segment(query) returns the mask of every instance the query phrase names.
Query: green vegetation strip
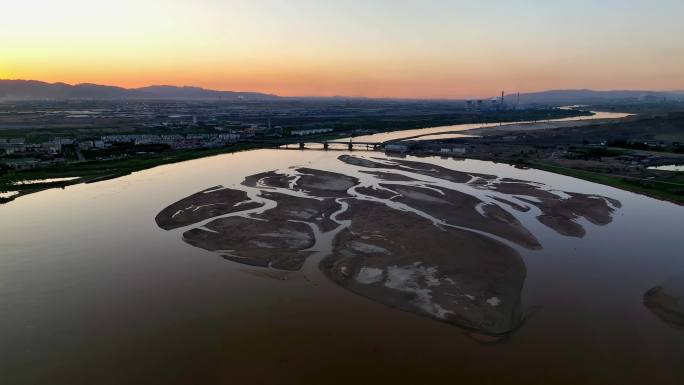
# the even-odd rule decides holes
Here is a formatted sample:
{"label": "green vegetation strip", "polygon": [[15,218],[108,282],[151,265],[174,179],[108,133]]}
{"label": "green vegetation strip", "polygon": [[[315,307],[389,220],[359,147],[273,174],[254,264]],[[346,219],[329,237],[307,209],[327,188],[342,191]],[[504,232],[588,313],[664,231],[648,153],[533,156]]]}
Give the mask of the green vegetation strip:
{"label": "green vegetation strip", "polygon": [[679,183],[637,178],[617,175],[611,175],[600,173],[563,167],[545,162],[535,162],[528,161],[521,163],[532,168],[573,177],[625,190],[650,196],[656,198],[664,199],[679,204],[684,204],[684,183]]}
{"label": "green vegetation strip", "polygon": [[[263,144],[241,144],[233,146],[213,149],[194,150],[170,152],[119,160],[74,162],[37,169],[14,171],[10,171],[0,177],[0,192],[13,191],[19,191],[20,194],[11,198],[0,200],[0,203],[6,202],[23,195],[51,188],[62,188],[69,185],[85,182],[90,183],[120,177],[138,171],[162,165],[222,154],[231,153],[264,147]],[[19,185],[14,183],[25,180],[40,180],[64,177],[79,177],[78,180]]]}

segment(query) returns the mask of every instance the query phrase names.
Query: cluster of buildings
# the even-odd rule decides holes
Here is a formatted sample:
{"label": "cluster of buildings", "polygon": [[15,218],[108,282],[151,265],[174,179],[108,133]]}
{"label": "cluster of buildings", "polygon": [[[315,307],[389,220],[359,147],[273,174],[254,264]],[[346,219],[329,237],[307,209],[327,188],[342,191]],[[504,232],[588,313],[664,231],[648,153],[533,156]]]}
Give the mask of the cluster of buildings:
{"label": "cluster of buildings", "polygon": [[[16,156],[20,155],[28,157],[49,155],[56,156],[62,154],[65,146],[77,152],[107,149],[117,145],[131,145],[135,146],[148,145],[165,145],[174,150],[185,149],[213,148],[235,143],[241,140],[258,137],[274,136],[274,130],[282,135],[282,128],[278,126],[274,129],[254,126],[243,129],[239,133],[234,130],[212,133],[162,134],[131,134],[109,135],[103,136],[99,139],[88,140],[69,138],[54,138],[49,141],[41,143],[27,143],[26,138],[18,138],[0,139],[0,156]],[[294,130],[290,132],[290,136],[304,136],[322,134],[333,132],[333,128],[310,129]]]}
{"label": "cluster of buildings", "polygon": [[174,150],[187,149],[214,148],[238,142],[242,134],[231,132],[213,134],[182,134],[164,135],[144,134],[122,135],[108,135],[96,140],[80,140],[72,138],[54,138],[48,141],[40,143],[27,143],[25,138],[0,139],[0,156],[7,157],[1,162],[13,169],[27,169],[65,162],[67,151],[80,160],[87,160],[83,152],[90,151],[104,150],[117,146],[131,146],[131,152],[135,151],[135,146],[148,145],[165,145]]}
{"label": "cluster of buildings", "polygon": [[9,139],[0,139],[0,155],[10,155],[22,153],[31,153],[53,155],[61,153],[64,145],[73,145],[76,143],[74,139],[66,138],[55,138],[49,141],[40,143],[26,143],[26,138],[11,138]]}
{"label": "cluster of buildings", "polygon": [[404,154],[412,150],[417,149],[425,153],[439,154],[444,157],[457,157],[464,156],[467,152],[467,148],[462,145],[435,148],[431,145],[425,146],[421,146],[421,144],[413,142],[395,142],[384,145],[384,149],[386,153]]}
{"label": "cluster of buildings", "polygon": [[189,134],[183,135],[179,134],[167,135],[136,134],[132,135],[111,135],[103,136],[98,140],[79,140],[71,138],[55,138],[43,143],[27,143],[25,138],[0,139],[0,155],[11,155],[25,153],[56,155],[62,153],[65,146],[69,146],[77,150],[83,151],[105,149],[117,144],[146,145],[154,144],[167,145],[172,149],[205,148],[221,146],[239,141],[241,136],[239,133],[221,133],[219,134]]}
{"label": "cluster of buildings", "polygon": [[241,135],[238,133],[221,133],[219,134],[178,134],[160,135],[148,134],[126,135],[113,135],[103,136],[100,141],[88,141],[80,143],[81,149],[106,148],[116,144],[151,145],[155,144],[168,146],[172,149],[185,149],[208,148],[219,147],[240,141]]}
{"label": "cluster of buildings", "polygon": [[520,101],[519,103],[520,94],[517,95],[517,100],[515,104],[510,104],[505,103],[505,96],[503,90],[500,97],[493,98],[489,99],[469,100],[466,101],[466,105],[465,107],[466,111],[478,112],[495,111],[517,110],[520,109]]}
{"label": "cluster of buildings", "polygon": [[331,128],[322,128],[318,129],[314,129],[296,130],[291,131],[290,134],[292,136],[303,136],[320,134],[329,133],[333,131],[333,129]]}
{"label": "cluster of buildings", "polygon": [[26,138],[11,138],[9,139],[0,139],[0,156],[9,156],[9,158],[3,161],[4,165],[13,169],[27,169],[64,162],[65,158],[61,154],[63,145],[75,144],[73,139],[57,138],[47,142],[39,143],[26,143]]}
{"label": "cluster of buildings", "polygon": [[21,152],[25,151],[26,146],[24,138],[20,138],[2,139],[0,137],[0,151],[1,151],[8,155],[13,154],[17,152]]}

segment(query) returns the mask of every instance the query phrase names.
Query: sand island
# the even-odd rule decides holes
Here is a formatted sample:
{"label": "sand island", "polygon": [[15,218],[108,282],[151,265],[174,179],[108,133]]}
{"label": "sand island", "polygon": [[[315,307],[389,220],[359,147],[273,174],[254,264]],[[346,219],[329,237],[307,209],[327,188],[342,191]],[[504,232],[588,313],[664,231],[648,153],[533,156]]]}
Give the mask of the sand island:
{"label": "sand island", "polygon": [[[216,186],[184,198],[162,210],[156,217],[157,224],[166,230],[181,229],[183,240],[189,244],[213,252],[230,261],[273,271],[300,271],[307,262],[317,264],[317,270],[331,281],[352,292],[382,304],[436,319],[485,336],[506,336],[519,328],[524,318],[520,295],[527,273],[521,250],[539,250],[544,247],[526,224],[533,219],[558,235],[582,238],[587,231],[582,224],[607,225],[621,205],[618,201],[602,196],[550,190],[540,183],[455,170],[424,162],[343,155],[337,159],[345,168],[354,167],[349,175],[308,167],[275,170],[246,177],[239,190]],[[315,253],[326,250],[318,260],[310,260]],[[321,243],[326,238],[332,239],[326,246]]]}

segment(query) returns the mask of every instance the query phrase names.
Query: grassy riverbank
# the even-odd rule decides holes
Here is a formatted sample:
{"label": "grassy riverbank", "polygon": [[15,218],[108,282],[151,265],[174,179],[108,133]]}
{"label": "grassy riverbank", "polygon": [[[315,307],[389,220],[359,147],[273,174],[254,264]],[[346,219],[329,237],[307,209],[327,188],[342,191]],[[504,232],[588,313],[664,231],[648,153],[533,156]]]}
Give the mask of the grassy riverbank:
{"label": "grassy riverbank", "polygon": [[684,206],[684,175],[675,172],[668,181],[655,180],[617,175],[613,175],[569,168],[558,166],[548,162],[536,161],[526,161],[520,164],[528,167],[581,179],[596,183],[602,184],[620,189],[670,201]]}
{"label": "grassy riverbank", "polygon": [[[20,194],[7,198],[0,198],[0,203],[12,200],[24,195],[51,188],[60,188],[79,183],[91,183],[114,178],[157,166],[222,154],[239,152],[264,147],[260,144],[241,144],[233,146],[211,149],[166,152],[124,159],[112,160],[73,162],[55,166],[37,169],[10,171],[0,177],[0,191],[16,191]],[[73,180],[43,183],[25,184],[17,184],[17,182],[25,181],[42,180],[69,177],[79,177]]]}

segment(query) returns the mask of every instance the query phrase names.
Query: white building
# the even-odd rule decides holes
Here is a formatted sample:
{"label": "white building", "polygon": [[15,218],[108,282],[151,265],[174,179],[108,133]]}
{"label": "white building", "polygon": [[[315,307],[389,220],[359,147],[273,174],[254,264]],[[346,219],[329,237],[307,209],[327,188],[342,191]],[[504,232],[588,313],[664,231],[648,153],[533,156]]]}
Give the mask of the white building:
{"label": "white building", "polygon": [[297,130],[291,131],[291,135],[294,136],[301,136],[319,134],[332,132],[334,130],[331,128],[324,128],[320,129],[315,129],[301,130]]}
{"label": "white building", "polygon": [[80,141],[79,144],[79,148],[82,150],[89,150],[93,148],[94,147],[93,143],[94,142],[89,140],[87,141]]}
{"label": "white building", "polygon": [[398,152],[403,153],[408,151],[408,146],[403,144],[387,144],[385,147],[385,151],[388,152]]}
{"label": "white building", "polygon": [[221,134],[219,135],[219,139],[226,142],[235,142],[239,141],[240,137],[240,134],[234,133],[231,133],[227,134]]}
{"label": "white building", "polygon": [[467,152],[465,147],[453,147],[451,148],[441,148],[440,153],[443,155],[463,155]]}

